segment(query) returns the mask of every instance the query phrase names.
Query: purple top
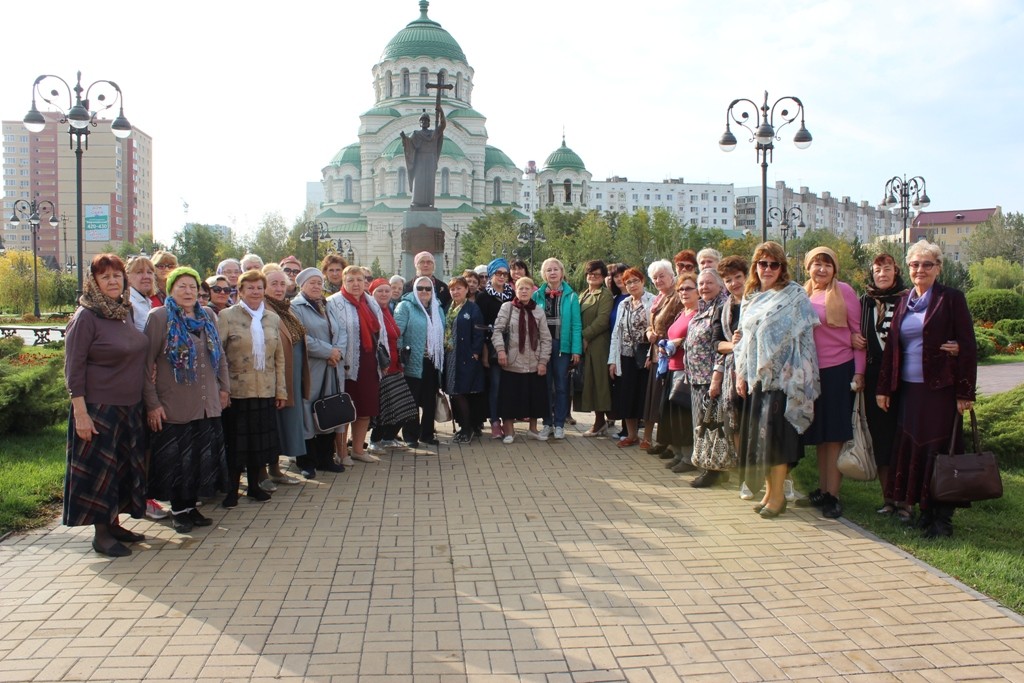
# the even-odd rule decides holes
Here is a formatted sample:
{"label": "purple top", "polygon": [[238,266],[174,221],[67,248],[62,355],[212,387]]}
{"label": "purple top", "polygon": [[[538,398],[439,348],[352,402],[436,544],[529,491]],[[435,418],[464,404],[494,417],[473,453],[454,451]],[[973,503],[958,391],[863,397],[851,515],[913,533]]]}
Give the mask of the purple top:
{"label": "purple top", "polygon": [[931,298],[931,288],[921,297],[916,297],[916,290],[912,289],[909,295],[906,312],[900,326],[900,333],[902,344],[902,354],[901,377],[902,381],[916,383],[924,383],[923,353],[924,324]]}
{"label": "purple top", "polygon": [[814,337],[820,369],[838,366],[854,360],[856,374],[863,374],[866,366],[866,351],[853,349],[851,337],[853,333],[861,334],[860,317],[861,307],[859,299],[851,286],[843,282],[836,282],[837,288],[845,303],[847,312],[847,327],[831,327],[826,323],[825,291],[815,292],[810,298],[810,302],[821,323],[814,328]]}
{"label": "purple top", "polygon": [[145,335],[136,328],[130,317],[123,321],[101,318],[88,309],[80,307],[72,317],[66,329],[65,362],[66,385],[72,398],[84,397],[87,404],[130,406],[142,402],[147,342]]}

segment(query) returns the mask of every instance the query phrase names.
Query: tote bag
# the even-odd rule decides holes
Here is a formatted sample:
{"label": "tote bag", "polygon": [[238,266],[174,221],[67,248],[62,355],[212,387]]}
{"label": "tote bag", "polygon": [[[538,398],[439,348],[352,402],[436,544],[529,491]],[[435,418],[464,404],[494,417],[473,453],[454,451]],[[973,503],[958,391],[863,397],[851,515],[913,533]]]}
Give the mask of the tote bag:
{"label": "tote bag", "polygon": [[877,475],[877,470],[873,452],[872,442],[867,423],[863,392],[857,392],[852,413],[853,438],[843,445],[838,458],[838,469],[845,476],[856,480],[867,481],[874,480]]}

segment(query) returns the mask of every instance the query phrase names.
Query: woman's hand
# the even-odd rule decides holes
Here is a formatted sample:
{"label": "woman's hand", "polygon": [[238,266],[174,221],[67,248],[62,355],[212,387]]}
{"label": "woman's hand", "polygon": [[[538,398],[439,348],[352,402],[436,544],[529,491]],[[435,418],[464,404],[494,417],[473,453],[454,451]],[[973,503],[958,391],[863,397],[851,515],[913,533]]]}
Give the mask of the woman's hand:
{"label": "woman's hand", "polygon": [[866,338],[862,335],[858,333],[851,333],[851,345],[853,349],[858,350],[865,350],[867,347],[867,343]]}
{"label": "woman's hand", "polygon": [[747,387],[746,383],[744,379],[740,377],[736,377],[736,381],[735,385],[738,396],[742,398],[747,398]]}
{"label": "woman's hand", "polygon": [[951,340],[944,343],[940,346],[940,350],[944,351],[954,357],[957,357],[959,352],[959,346],[958,342],[954,340]]}
{"label": "woman's hand", "polygon": [[574,367],[578,365],[581,359],[581,358],[580,354],[572,354],[571,359],[571,366]]}
{"label": "woman's hand", "polygon": [[615,381],[617,375],[616,374],[616,365],[614,364],[609,364],[608,366],[610,378]]}
{"label": "woman's hand", "polygon": [[970,412],[973,407],[974,403],[972,400],[966,399],[957,399],[957,408],[960,415]]}
{"label": "woman's hand", "polygon": [[162,406],[158,406],[158,407],[147,412],[147,421],[149,428],[153,431],[157,432],[162,430],[162,425],[166,418],[166,414]]}
{"label": "woman's hand", "polygon": [[653,328],[648,328],[646,333],[646,337],[649,343],[654,344],[658,341],[658,335],[654,332]]}
{"label": "woman's hand", "polygon": [[885,412],[888,412],[890,405],[890,397],[881,395],[876,395],[876,402],[879,408],[880,409]]}
{"label": "woman's hand", "polygon": [[720,373],[715,373],[709,388],[709,395],[712,399],[716,399],[721,395],[722,385],[722,377]]}
{"label": "woman's hand", "polygon": [[333,348],[330,355],[327,360],[327,364],[332,367],[337,367],[341,360],[342,356],[340,349]]}
{"label": "woman's hand", "polygon": [[740,330],[738,329],[733,333],[732,337],[732,341],[733,345],[737,344],[740,340],[742,335]]}
{"label": "woman's hand", "polygon": [[78,437],[87,443],[91,441],[93,435],[97,435],[98,433],[91,418],[87,413],[80,416],[75,415],[75,429]]}
{"label": "woman's hand", "polygon": [[547,373],[547,364],[543,363],[537,365],[537,371],[538,375],[544,377]]}
{"label": "woman's hand", "polygon": [[277,410],[280,410],[284,408],[286,403],[286,399],[280,398],[276,398],[275,401],[275,406]]}
{"label": "woman's hand", "polygon": [[853,375],[852,386],[853,391],[858,392],[863,391],[864,387],[864,375],[861,373]]}
{"label": "woman's hand", "polygon": [[498,360],[499,366],[504,367],[508,366],[508,358],[506,353],[503,349],[498,352]]}
{"label": "woman's hand", "polygon": [[220,397],[220,402],[222,410],[230,406],[230,395],[228,391],[221,390],[219,393]]}

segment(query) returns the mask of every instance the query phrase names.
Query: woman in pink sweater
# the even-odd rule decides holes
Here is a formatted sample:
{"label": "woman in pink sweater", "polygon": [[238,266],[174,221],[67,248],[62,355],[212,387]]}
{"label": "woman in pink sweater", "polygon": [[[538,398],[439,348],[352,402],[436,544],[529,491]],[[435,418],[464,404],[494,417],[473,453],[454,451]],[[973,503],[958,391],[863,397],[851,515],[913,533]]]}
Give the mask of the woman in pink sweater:
{"label": "woman in pink sweater", "polygon": [[838,495],[842,477],[837,464],[842,444],[852,438],[853,392],[863,390],[866,360],[865,351],[853,349],[852,336],[861,334],[859,300],[853,289],[847,284],[838,280],[838,259],[834,251],[826,247],[818,247],[805,254],[804,265],[809,277],[805,285],[811,304],[822,323],[813,330],[820,372],[821,392],[814,406],[814,420],[803,436],[804,445],[816,445],[820,487],[808,495],[811,504],[821,508],[824,517],[837,518],[843,514]]}

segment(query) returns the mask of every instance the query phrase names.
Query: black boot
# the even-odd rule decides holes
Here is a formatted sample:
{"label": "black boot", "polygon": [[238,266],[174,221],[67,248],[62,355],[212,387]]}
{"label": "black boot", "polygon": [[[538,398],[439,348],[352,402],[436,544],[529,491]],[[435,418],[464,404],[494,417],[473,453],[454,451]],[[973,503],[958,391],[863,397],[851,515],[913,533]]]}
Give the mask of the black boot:
{"label": "black boot", "polygon": [[952,505],[937,504],[932,506],[932,523],[925,531],[924,536],[927,538],[936,538],[951,537],[953,534],[952,517],[955,509]]}
{"label": "black boot", "polygon": [[271,494],[263,489],[259,486],[260,476],[260,467],[251,465],[247,467],[247,481],[248,483],[246,496],[258,502],[265,502],[271,499]]}
{"label": "black boot", "polygon": [[240,484],[240,479],[241,475],[240,471],[234,471],[229,475],[228,484],[228,490],[225,498],[222,504],[223,507],[229,509],[237,507],[238,503],[238,492]]}

